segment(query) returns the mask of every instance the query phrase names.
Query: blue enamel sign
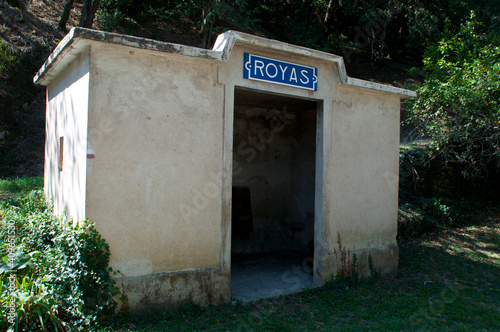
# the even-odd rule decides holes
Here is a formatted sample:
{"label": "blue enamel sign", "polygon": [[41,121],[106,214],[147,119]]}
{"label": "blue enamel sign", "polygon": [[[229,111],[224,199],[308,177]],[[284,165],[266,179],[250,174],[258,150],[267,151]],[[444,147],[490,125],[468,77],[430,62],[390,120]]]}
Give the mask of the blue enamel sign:
{"label": "blue enamel sign", "polygon": [[267,82],[294,87],[316,91],[317,89],[317,68],[310,67],[277,60],[245,53],[244,56],[244,73],[243,77],[247,79]]}

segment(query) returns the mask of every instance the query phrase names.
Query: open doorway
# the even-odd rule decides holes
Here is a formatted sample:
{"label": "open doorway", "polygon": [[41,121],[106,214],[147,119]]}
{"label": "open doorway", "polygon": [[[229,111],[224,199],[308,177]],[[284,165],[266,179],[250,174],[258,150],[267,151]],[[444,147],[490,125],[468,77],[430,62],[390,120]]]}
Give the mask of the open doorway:
{"label": "open doorway", "polygon": [[316,166],[316,151],[321,141],[317,137],[317,128],[319,107],[316,101],[260,92],[236,87],[234,107],[232,202],[231,273],[231,296],[236,299],[246,301],[301,291],[304,288],[313,286],[313,275],[315,218]]}

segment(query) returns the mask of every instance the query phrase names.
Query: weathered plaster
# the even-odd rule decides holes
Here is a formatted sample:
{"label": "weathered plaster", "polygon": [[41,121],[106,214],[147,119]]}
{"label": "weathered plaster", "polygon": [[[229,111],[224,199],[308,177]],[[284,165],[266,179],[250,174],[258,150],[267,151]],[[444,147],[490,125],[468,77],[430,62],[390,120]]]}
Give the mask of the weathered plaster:
{"label": "weathered plaster", "polygon": [[361,87],[399,95],[403,98],[417,96],[413,91],[348,77],[345,68],[343,58],[339,56],[306,48],[235,31],[229,31],[219,36],[216,41],[212,50],[208,50],[148,39],[100,31],[81,28],[72,28],[65,38],[59,44],[41,68],[34,78],[34,83],[46,85],[63,70],[65,65],[73,60],[74,56],[93,42],[99,42],[125,46],[155,52],[159,55],[169,56],[173,54],[210,60],[220,60],[225,61],[235,54],[233,48],[239,44],[255,50],[262,50],[266,52],[286,54],[291,59],[295,57],[312,61],[335,64],[335,72],[334,76],[338,77],[341,83],[348,86]]}
{"label": "weathered plaster", "polygon": [[[362,93],[348,89],[339,88],[339,92],[333,106],[331,127],[332,133],[330,152],[329,212],[329,222],[323,225],[323,242],[330,258],[338,249],[338,234],[341,238],[342,247],[352,252],[377,250],[371,255],[381,255],[385,264],[377,266],[386,273],[397,268],[398,255],[394,254],[386,255],[386,251],[393,253],[397,248],[396,236],[397,232],[399,127],[399,100],[398,96],[382,95],[374,93]],[[324,277],[336,270],[337,265],[332,260],[323,272]],[[367,262],[360,261],[364,270]],[[380,261],[374,257],[374,261]]]}
{"label": "weathered plaster", "polygon": [[100,221],[97,227],[111,246],[111,266],[117,268],[126,276],[136,276],[155,273],[220,267],[220,236],[221,208],[220,204],[221,188],[222,130],[223,88],[216,83],[217,69],[214,64],[185,59],[172,60],[149,54],[131,54],[129,48],[99,44],[92,47],[88,146],[95,159],[89,160],[90,167],[87,176],[87,218]]}
{"label": "weathered plaster", "polygon": [[[122,294],[127,296],[127,304],[129,309],[136,313],[146,314],[158,312],[162,312],[166,309],[174,308],[188,301],[205,306],[230,301],[230,292],[228,280],[229,278],[229,271],[225,271],[218,269],[202,270],[190,272],[181,272],[160,274],[129,278],[117,278],[116,281],[121,287]],[[119,310],[126,310],[121,302]]]}

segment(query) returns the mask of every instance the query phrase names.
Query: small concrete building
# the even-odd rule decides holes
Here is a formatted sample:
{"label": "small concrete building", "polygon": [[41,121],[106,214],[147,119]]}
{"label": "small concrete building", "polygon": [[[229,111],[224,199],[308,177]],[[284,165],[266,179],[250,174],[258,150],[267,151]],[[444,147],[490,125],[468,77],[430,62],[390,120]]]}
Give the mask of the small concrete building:
{"label": "small concrete building", "polygon": [[[244,259],[251,257],[253,266],[273,255],[282,255],[281,264],[292,258],[296,261],[278,276],[278,284],[295,283],[289,290],[301,290],[296,277],[311,278],[310,285],[320,285],[342,268],[341,251],[348,250],[351,260],[355,253],[360,276],[369,275],[368,256],[381,274],[396,270],[398,263],[397,233],[400,99],[415,96],[415,92],[347,77],[342,57],[234,31],[220,35],[211,51],[203,49],[75,27],[61,42],[34,78],[35,83],[47,86],[45,169],[45,192],[54,202],[55,212],[75,221],[89,219],[108,242],[111,252],[110,266],[120,271],[116,282],[127,296],[133,312],[169,307],[187,299],[202,305],[230,301],[236,290],[251,284],[247,279],[237,286],[231,283],[246,277]],[[237,261],[240,275],[233,275]]]}

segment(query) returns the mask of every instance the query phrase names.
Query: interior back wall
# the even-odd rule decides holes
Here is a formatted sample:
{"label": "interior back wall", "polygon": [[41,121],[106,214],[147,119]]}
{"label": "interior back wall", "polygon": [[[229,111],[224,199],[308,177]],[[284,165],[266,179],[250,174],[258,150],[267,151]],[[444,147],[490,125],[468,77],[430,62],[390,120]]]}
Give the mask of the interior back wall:
{"label": "interior back wall", "polygon": [[[242,221],[233,217],[233,229],[232,250],[233,254],[264,253],[286,251],[306,252],[311,247],[314,231],[315,152],[316,144],[316,109],[292,111],[286,110],[286,104],[280,110],[275,107],[249,107],[235,105],[233,153],[235,166],[233,178],[233,187],[243,189],[248,188],[250,195],[239,198],[235,195],[234,199],[250,199],[251,217],[243,221],[251,223],[243,232],[234,230],[241,229],[236,223]],[[276,112],[286,112],[287,116],[285,123],[277,121]]]}

